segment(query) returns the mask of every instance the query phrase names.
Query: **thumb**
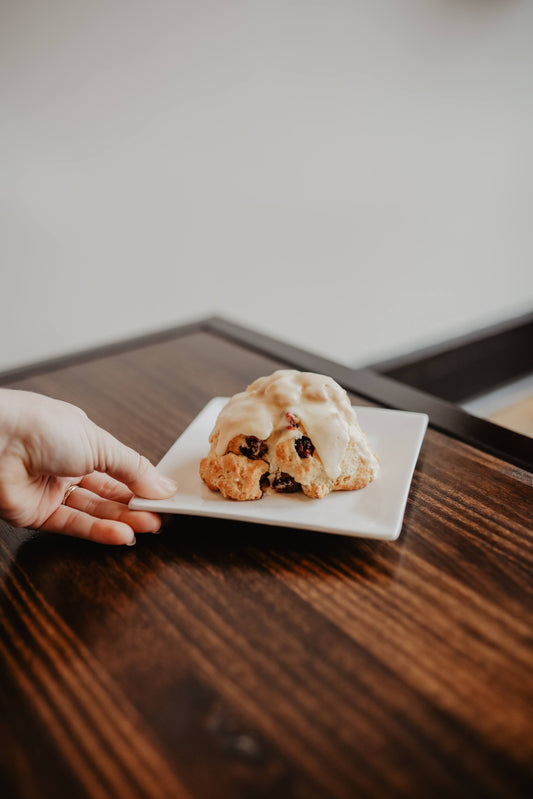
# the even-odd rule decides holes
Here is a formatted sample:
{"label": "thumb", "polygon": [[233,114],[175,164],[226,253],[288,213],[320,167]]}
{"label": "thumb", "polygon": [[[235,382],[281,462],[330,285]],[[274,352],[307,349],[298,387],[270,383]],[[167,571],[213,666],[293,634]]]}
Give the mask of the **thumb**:
{"label": "thumb", "polygon": [[148,459],[123,444],[102,428],[91,423],[90,440],[94,462],[94,470],[106,473],[128,486],[133,493],[140,497],[152,499],[163,499],[172,496],[177,489],[177,484],[169,478],[163,475],[152,465]]}

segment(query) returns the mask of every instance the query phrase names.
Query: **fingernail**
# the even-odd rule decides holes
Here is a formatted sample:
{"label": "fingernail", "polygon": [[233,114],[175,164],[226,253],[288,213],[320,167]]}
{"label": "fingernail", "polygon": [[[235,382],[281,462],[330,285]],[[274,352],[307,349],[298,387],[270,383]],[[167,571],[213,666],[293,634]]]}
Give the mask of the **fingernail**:
{"label": "fingernail", "polygon": [[160,476],[159,483],[162,489],[170,492],[175,493],[178,487],[177,483],[172,479],[165,476]]}
{"label": "fingernail", "polygon": [[125,545],[130,546],[132,546],[136,544],[136,538],[137,537],[133,536],[132,540]]}

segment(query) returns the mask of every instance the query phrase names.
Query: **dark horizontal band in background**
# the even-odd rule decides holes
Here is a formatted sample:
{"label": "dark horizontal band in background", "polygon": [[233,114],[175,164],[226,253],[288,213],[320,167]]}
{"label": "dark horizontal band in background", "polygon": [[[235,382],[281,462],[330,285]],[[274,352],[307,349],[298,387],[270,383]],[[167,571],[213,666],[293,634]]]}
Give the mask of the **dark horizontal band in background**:
{"label": "dark horizontal band in background", "polygon": [[428,349],[413,352],[395,359],[371,365],[371,369],[406,384],[455,403],[459,403],[484,394],[533,373],[533,313],[491,327],[483,329],[464,337],[452,340]]}

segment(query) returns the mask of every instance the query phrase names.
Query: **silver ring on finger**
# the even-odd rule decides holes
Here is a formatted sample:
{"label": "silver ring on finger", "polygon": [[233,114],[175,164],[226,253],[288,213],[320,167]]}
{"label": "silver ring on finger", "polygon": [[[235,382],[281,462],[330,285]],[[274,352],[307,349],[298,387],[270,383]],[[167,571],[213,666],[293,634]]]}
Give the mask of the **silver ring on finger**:
{"label": "silver ring on finger", "polygon": [[68,486],[64,494],[61,505],[67,505],[67,501],[70,496],[75,489],[78,488],[78,484],[70,484],[72,485]]}

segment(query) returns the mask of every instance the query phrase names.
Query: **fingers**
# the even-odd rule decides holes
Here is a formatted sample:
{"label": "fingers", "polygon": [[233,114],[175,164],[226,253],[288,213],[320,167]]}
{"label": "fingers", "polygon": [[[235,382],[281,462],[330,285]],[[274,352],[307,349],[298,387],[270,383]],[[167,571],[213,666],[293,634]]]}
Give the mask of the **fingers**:
{"label": "fingers", "polygon": [[177,486],[175,482],[161,474],[147,459],[117,440],[108,432],[89,422],[89,434],[95,460],[94,467],[96,471],[107,473],[130,488],[133,493],[141,497],[153,499],[161,499],[169,497],[175,493]]}
{"label": "fingers", "polygon": [[158,532],[161,526],[161,519],[157,514],[147,511],[131,511],[124,503],[101,497],[79,485],[70,495],[67,501],[69,509],[76,509],[97,518],[112,521],[117,521],[127,524],[135,533],[153,533]]}
{"label": "fingers", "polygon": [[125,485],[109,475],[98,472],[94,472],[85,476],[80,480],[79,485],[104,498],[112,499],[122,503],[127,504],[133,496],[133,492]]}
{"label": "fingers", "polygon": [[130,545],[135,543],[135,536],[131,527],[123,522],[96,518],[77,509],[61,505],[46,521],[40,528],[43,531],[63,534],[89,540],[98,543],[114,545]]}
{"label": "fingers", "polygon": [[[124,503],[99,496],[79,485],[68,495],[67,505],[60,505],[39,529],[44,531],[65,534],[104,544],[119,545],[130,545],[135,543],[135,533],[157,533],[162,525],[159,515],[146,511],[131,511]],[[111,485],[110,490],[115,488]]]}

